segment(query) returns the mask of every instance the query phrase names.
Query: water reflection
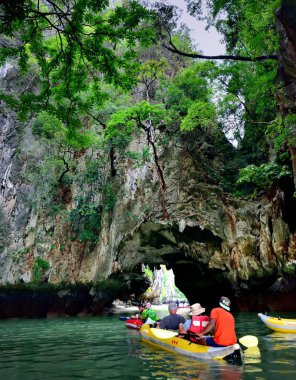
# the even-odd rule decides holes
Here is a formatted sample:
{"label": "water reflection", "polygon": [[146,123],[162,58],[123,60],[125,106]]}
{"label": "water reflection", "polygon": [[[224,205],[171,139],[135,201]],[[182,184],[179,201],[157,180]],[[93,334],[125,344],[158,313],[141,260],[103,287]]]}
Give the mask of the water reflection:
{"label": "water reflection", "polygon": [[261,353],[259,348],[257,347],[253,347],[246,349],[244,352],[244,363],[245,365],[252,364],[257,364],[261,362]]}

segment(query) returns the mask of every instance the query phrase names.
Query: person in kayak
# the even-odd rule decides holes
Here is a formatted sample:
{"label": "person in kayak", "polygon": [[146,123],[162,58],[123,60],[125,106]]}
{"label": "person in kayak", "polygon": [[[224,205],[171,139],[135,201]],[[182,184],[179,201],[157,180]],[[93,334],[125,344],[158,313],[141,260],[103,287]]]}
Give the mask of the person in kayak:
{"label": "person in kayak", "polygon": [[[226,297],[222,296],[220,299],[219,304],[220,307],[215,308],[211,310],[210,317],[211,321],[207,325],[200,333],[197,333],[197,336],[201,339],[198,339],[198,344],[217,347],[234,345],[237,341],[235,330],[235,323],[233,315],[230,313],[230,309],[231,301]],[[214,337],[204,337],[204,335],[208,334],[214,327]]]}
{"label": "person in kayak", "polygon": [[145,309],[143,304],[141,303],[138,304],[139,313],[136,314],[131,316],[130,318],[133,319],[141,319],[142,317],[142,313],[143,315],[144,309]]}
{"label": "person in kayak", "polygon": [[168,305],[169,315],[165,317],[161,320],[157,326],[159,328],[169,330],[178,330],[181,326],[180,324],[184,325],[185,321],[185,318],[181,315],[177,314],[177,310],[178,308],[176,302],[172,302]]}
{"label": "person in kayak", "polygon": [[205,309],[198,303],[196,303],[190,306],[191,310],[189,314],[192,317],[184,322],[186,323],[180,325],[179,332],[182,334],[189,333],[193,334],[197,334],[201,332],[208,324],[211,320],[208,316],[204,315]]}
{"label": "person in kayak", "polygon": [[153,320],[153,321],[157,321],[158,319],[156,315],[156,312],[152,309],[151,308],[151,303],[147,302],[146,305],[145,309],[142,311],[141,316],[142,320],[147,320],[149,318]]}

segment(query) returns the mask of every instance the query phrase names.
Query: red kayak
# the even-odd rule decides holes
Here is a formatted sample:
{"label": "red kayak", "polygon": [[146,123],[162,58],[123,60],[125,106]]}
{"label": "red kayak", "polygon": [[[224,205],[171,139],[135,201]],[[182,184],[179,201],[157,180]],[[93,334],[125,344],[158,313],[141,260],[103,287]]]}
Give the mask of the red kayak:
{"label": "red kayak", "polygon": [[134,319],[130,318],[132,319],[127,319],[126,322],[126,327],[131,329],[135,329],[139,330],[143,324],[142,320],[140,318],[138,319]]}

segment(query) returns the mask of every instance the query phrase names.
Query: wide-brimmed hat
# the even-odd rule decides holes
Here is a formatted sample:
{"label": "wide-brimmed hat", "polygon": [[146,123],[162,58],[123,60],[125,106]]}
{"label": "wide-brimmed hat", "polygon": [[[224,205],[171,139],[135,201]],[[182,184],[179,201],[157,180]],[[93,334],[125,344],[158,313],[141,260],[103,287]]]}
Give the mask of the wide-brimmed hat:
{"label": "wide-brimmed hat", "polygon": [[191,315],[199,315],[205,312],[205,308],[203,308],[199,303],[195,303],[197,304],[194,304],[190,306],[191,310],[192,311],[188,314]]}
{"label": "wide-brimmed hat", "polygon": [[221,307],[228,311],[230,311],[230,309],[231,301],[229,300],[230,299],[224,296],[223,295],[220,299],[219,303]]}

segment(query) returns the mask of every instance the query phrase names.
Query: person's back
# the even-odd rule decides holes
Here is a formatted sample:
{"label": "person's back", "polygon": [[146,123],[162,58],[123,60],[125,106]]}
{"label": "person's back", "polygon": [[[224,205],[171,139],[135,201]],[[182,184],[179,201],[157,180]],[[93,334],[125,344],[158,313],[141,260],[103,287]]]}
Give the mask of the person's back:
{"label": "person's back", "polygon": [[192,319],[190,327],[188,330],[191,334],[192,333],[196,334],[201,332],[208,324],[210,322],[210,318],[208,316],[202,315],[195,315],[197,316],[192,316]]}
{"label": "person's back", "polygon": [[216,320],[214,334],[214,340],[218,345],[228,346],[236,343],[237,341],[235,330],[235,323],[234,318],[232,314],[221,307],[212,309],[210,316],[210,318]]}
{"label": "person's back", "polygon": [[187,320],[186,321],[184,325],[179,329],[180,333],[184,333],[187,331],[193,334],[196,334],[201,332],[210,321],[209,317],[204,315],[205,309],[198,303],[196,303],[190,306],[191,310],[189,314],[191,318]]}
{"label": "person's back", "polygon": [[177,305],[175,302],[171,303],[170,303],[168,308],[169,310],[170,315],[169,315],[165,317],[160,321],[159,326],[162,329],[173,330],[177,330],[179,329],[179,325],[185,323],[185,319],[182,315],[176,314],[177,310]]}
{"label": "person's back", "polygon": [[[198,342],[199,344],[217,347],[220,346],[228,346],[236,343],[237,341],[235,330],[235,323],[233,315],[230,312],[230,308],[231,302],[228,298],[224,296],[220,298],[219,307],[212,309],[210,316],[211,320],[205,328],[199,333],[196,335],[200,338]],[[204,336],[209,333],[214,327],[214,337],[210,337]]]}
{"label": "person's back", "polygon": [[178,330],[179,328],[180,323],[184,323],[185,322],[185,318],[182,316],[178,314],[173,314],[165,317],[160,321],[159,326],[161,329],[174,330]]}

